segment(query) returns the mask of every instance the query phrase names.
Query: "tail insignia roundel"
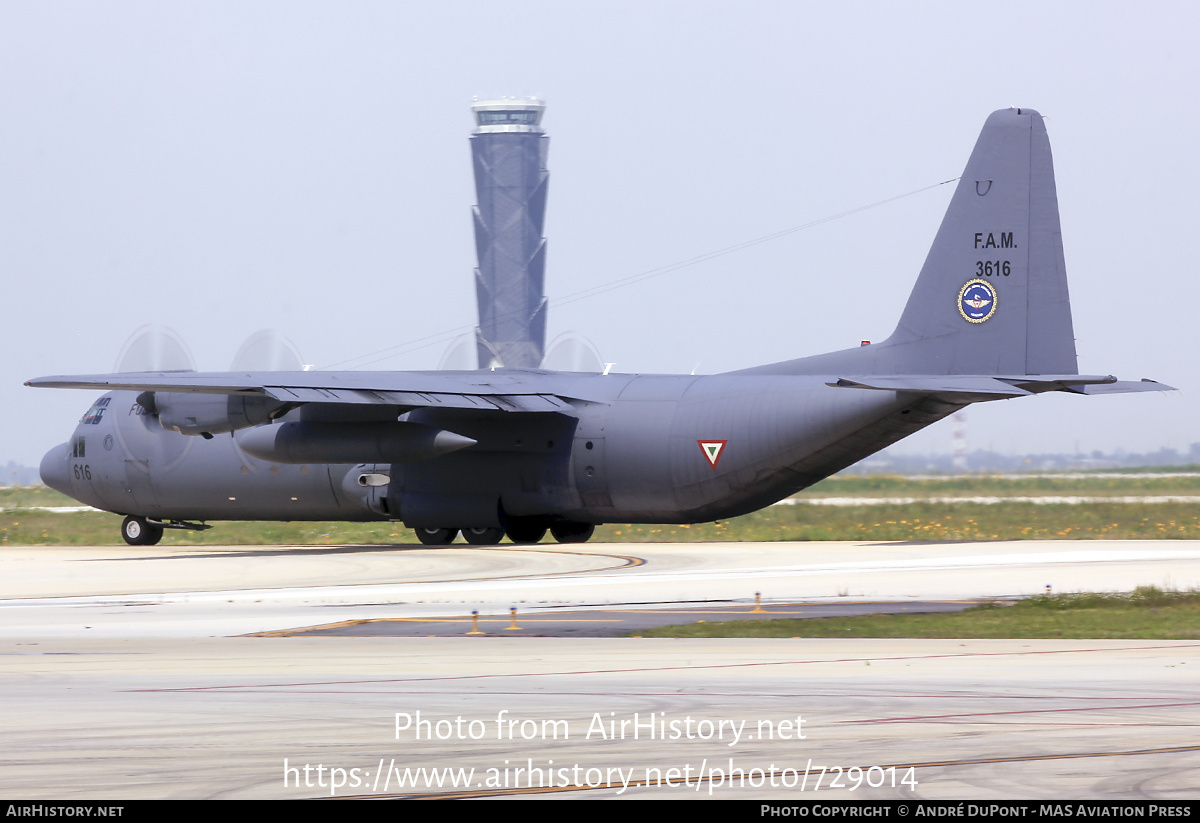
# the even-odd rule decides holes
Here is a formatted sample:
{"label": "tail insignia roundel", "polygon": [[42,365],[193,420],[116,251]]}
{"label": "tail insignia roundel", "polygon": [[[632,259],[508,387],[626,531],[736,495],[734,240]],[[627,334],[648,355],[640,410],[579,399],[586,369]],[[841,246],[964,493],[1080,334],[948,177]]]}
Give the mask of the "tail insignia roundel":
{"label": "tail insignia roundel", "polygon": [[716,469],[719,461],[728,440],[698,440],[697,442],[701,449],[706,459],[714,470]]}
{"label": "tail insignia roundel", "polygon": [[997,292],[990,282],[979,279],[972,279],[962,286],[958,296],[958,309],[964,319],[973,324],[983,323],[992,317],[997,307]]}

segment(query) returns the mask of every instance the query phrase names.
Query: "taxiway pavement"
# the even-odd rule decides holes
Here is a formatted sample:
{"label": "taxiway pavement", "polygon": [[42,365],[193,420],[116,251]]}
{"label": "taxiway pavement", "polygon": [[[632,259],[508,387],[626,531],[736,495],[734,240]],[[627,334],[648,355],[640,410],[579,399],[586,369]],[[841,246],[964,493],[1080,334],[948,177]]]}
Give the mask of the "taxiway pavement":
{"label": "taxiway pavement", "polygon": [[417,547],[19,548],[0,549],[0,712],[6,745],[0,749],[0,792],[35,799],[73,798],[399,796],[469,792],[486,796],[793,799],[926,797],[943,799],[1193,797],[1200,782],[1200,641],[670,640],[622,638],[424,637],[247,636],[349,621],[482,613],[505,616],[512,605],[529,614],[586,606],[720,604],[751,608],[757,590],[766,604],[973,599],[1073,590],[1128,590],[1140,584],[1186,588],[1200,585],[1200,545],[1187,541],[1012,543],[645,544],[429,549]]}

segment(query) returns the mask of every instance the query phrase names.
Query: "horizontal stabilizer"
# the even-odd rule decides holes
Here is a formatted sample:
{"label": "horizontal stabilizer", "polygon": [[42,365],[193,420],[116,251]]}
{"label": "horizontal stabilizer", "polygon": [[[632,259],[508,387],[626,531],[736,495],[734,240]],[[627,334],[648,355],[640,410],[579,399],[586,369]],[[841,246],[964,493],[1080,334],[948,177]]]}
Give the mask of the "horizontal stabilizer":
{"label": "horizontal stabilizer", "polygon": [[836,387],[909,392],[947,397],[970,402],[1038,394],[1050,391],[1066,391],[1086,395],[1149,391],[1171,391],[1172,387],[1150,380],[1136,381],[1119,381],[1111,375],[958,375],[937,376],[920,375],[842,377],[826,385]]}
{"label": "horizontal stabilizer", "polygon": [[1175,388],[1159,382],[1147,379],[1139,381],[1116,381],[1111,383],[1092,385],[1071,384],[1066,386],[1065,390],[1081,394],[1090,395],[1141,392],[1156,391],[1175,391]]}
{"label": "horizontal stabilizer", "polygon": [[912,392],[928,394],[980,395],[979,399],[1025,396],[1032,393],[990,376],[954,375],[950,376],[891,376],[852,378],[841,378],[827,385],[837,387]]}

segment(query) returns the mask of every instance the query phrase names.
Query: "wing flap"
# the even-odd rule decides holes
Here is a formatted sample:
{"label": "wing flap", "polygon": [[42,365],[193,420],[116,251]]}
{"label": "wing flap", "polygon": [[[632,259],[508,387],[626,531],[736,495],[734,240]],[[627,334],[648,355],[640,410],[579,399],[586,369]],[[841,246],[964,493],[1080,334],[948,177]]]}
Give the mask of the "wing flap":
{"label": "wing flap", "polygon": [[325,389],[283,386],[266,386],[266,392],[276,399],[286,402],[348,404],[388,405],[409,408],[446,408],[489,411],[532,412],[556,412],[569,410],[571,406],[568,402],[552,394],[533,394],[513,393],[499,394],[401,391]]}

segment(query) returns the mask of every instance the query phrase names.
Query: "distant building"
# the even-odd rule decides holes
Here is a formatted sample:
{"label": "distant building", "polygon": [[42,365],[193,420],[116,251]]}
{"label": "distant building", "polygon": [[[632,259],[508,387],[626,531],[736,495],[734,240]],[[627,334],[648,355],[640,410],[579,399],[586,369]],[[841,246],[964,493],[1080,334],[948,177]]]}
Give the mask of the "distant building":
{"label": "distant building", "polygon": [[538,99],[502,99],[476,102],[471,108],[477,125],[470,139],[478,205],[473,209],[478,266],[475,270],[479,316],[476,338],[479,368],[498,366],[535,368],[541,365],[545,351],[546,309],[544,286],[546,243],[543,233],[549,173],[546,166],[549,139],[540,127],[545,105]]}

